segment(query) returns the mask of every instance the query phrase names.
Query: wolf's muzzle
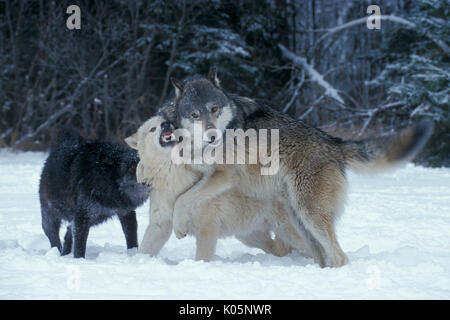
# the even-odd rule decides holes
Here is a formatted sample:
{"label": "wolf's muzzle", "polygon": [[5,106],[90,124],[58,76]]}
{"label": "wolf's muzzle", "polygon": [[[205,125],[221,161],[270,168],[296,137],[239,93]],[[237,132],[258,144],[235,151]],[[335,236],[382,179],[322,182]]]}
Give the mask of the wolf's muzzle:
{"label": "wolf's muzzle", "polygon": [[175,141],[175,137],[173,133],[174,131],[174,126],[170,123],[166,121],[160,124],[161,127],[160,142],[161,145],[164,146],[168,145],[170,142],[174,142]]}

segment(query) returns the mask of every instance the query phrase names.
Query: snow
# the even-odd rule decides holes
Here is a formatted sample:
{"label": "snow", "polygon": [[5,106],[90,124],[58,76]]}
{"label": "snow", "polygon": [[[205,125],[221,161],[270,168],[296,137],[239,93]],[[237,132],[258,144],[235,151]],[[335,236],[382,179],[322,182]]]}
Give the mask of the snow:
{"label": "snow", "polygon": [[[358,176],[350,173],[349,197],[345,211],[336,227],[339,240],[350,261],[348,265],[335,269],[329,268],[321,269],[309,259],[294,253],[282,258],[275,257],[245,246],[233,238],[219,240],[215,258],[211,263],[194,262],[195,241],[191,236],[179,241],[173,235],[156,259],[134,252],[127,252],[119,221],[115,219],[91,230],[88,241],[86,259],[74,259],[70,256],[60,257],[56,249],[50,249],[48,241],[41,228],[39,199],[37,193],[40,173],[46,153],[14,153],[0,149],[0,299],[264,299],[450,299],[450,168],[430,169],[409,164],[404,168],[375,176]],[[148,202],[138,210],[139,237],[142,238],[148,219]]]}

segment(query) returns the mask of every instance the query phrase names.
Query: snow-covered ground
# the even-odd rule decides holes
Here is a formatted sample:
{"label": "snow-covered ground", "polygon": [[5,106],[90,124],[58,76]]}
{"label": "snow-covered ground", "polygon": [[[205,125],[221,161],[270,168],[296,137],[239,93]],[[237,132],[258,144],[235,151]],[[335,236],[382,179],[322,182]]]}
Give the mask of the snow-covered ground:
{"label": "snow-covered ground", "polygon": [[[338,238],[351,263],[339,269],[322,268],[296,253],[280,258],[249,248],[232,238],[220,240],[214,262],[194,262],[195,241],[191,236],[179,241],[173,235],[157,258],[127,252],[119,221],[115,219],[91,230],[88,241],[86,259],[74,259],[70,256],[60,257],[56,249],[50,250],[49,243],[41,228],[38,186],[40,173],[46,153],[13,153],[0,149],[0,299],[109,299],[348,299],[450,299],[450,169],[430,169],[408,165],[403,169],[375,176],[362,176],[350,175],[350,190],[346,210],[337,227]],[[148,221],[148,202],[138,210],[139,236],[141,240]]]}

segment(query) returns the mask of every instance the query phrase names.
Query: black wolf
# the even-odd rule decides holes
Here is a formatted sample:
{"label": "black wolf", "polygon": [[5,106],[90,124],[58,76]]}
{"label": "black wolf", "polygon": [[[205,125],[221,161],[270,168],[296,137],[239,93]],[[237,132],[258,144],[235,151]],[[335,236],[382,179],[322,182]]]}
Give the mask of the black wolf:
{"label": "black wolf", "polygon": [[[135,209],[144,203],[149,194],[149,188],[136,182],[136,167],[139,160],[137,153],[133,150],[112,141],[86,140],[73,129],[63,129],[58,132],[51,145],[50,154],[45,163],[41,176],[39,191],[43,229],[50,241],[51,247],[57,247],[63,256],[72,252],[72,243],[75,258],[84,257],[87,239],[90,227],[99,224],[116,215],[119,217],[126,240],[127,248],[137,247],[137,223]],[[69,222],[62,247],[58,233],[63,220]]]}

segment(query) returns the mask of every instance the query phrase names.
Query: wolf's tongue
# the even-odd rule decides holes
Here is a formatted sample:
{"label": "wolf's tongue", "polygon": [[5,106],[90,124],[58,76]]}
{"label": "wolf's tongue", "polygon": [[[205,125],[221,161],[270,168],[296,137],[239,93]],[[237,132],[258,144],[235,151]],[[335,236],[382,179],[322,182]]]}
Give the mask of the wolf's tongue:
{"label": "wolf's tongue", "polygon": [[162,134],[165,136],[169,136],[173,133],[171,131],[167,131]]}

